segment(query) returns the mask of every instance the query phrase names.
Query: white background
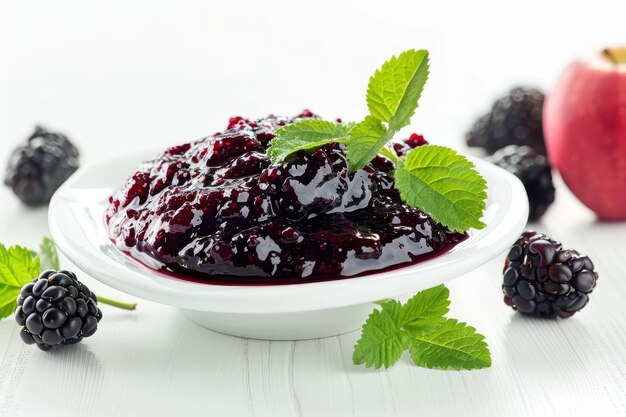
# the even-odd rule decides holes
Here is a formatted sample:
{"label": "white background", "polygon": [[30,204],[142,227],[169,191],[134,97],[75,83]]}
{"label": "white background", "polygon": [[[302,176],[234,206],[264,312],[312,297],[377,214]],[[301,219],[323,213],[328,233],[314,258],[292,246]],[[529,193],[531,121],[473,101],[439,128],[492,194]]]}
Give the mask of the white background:
{"label": "white background", "polygon": [[[259,117],[269,113],[292,115],[307,107],[328,118],[360,119],[366,112],[364,96],[369,75],[387,58],[408,48],[425,48],[431,51],[431,76],[412,127],[432,141],[463,148],[462,136],[473,120],[499,95],[518,83],[549,89],[566,63],[580,52],[626,41],[626,7],[622,1],[565,2],[557,1],[378,2],[364,1],[271,2],[251,1],[0,1],[0,168],[3,172],[9,151],[39,123],[67,133],[81,149],[83,165],[147,146],[189,141],[222,129],[231,115]],[[192,414],[198,410],[210,415],[473,415],[480,416],[587,415],[604,412],[606,416],[626,414],[626,315],[622,306],[626,293],[626,272],[621,259],[626,248],[625,224],[601,224],[558,183],[558,200],[538,228],[592,256],[603,276],[589,306],[573,319],[557,322],[529,320],[516,316],[501,303],[499,260],[452,283],[453,315],[476,326],[489,340],[495,365],[489,370],[458,373],[418,369],[405,360],[389,371],[371,371],[354,367],[349,359],[357,333],[318,341],[291,343],[249,341],[212,333],[188,323],[174,310],[143,301],[135,314],[105,309],[105,320],[95,337],[72,349],[45,354],[20,344],[13,321],[0,321],[0,416],[7,417],[39,414],[107,416]],[[34,246],[47,231],[46,210],[26,210],[3,186],[0,190],[0,241]],[[86,277],[85,281],[102,293],[117,295]]]}

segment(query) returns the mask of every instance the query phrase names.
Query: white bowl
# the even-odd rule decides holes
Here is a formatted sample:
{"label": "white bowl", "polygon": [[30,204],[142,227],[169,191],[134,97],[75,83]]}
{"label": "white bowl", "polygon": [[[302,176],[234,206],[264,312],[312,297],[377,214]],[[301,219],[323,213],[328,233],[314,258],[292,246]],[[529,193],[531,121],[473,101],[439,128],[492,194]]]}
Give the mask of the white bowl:
{"label": "white bowl", "polygon": [[158,152],[141,152],[79,169],[53,196],[49,210],[49,223],[52,236],[63,253],[81,269],[98,280],[117,289],[139,297],[180,308],[192,320],[205,327],[229,334],[257,339],[288,340],[319,338],[345,333],[359,328],[373,308],[373,302],[389,298],[400,298],[458,277],[484,264],[500,254],[518,237],[526,222],[528,214],[528,203],[522,183],[508,172],[479,159],[471,158],[488,183],[488,199],[483,221],[488,225],[482,230],[471,230],[467,239],[445,254],[412,266],[366,276],[314,283],[262,286],[211,285],[175,279],[144,266],[117,249],[107,237],[104,222],[104,213],[109,197],[135,170],[141,161],[153,158]]}

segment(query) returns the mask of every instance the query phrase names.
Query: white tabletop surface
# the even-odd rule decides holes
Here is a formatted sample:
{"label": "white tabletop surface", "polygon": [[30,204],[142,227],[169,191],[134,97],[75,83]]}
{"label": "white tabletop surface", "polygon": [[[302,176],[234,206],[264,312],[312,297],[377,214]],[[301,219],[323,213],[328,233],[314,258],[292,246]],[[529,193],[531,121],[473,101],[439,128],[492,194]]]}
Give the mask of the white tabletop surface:
{"label": "white tabletop surface", "polygon": [[[83,1],[0,1],[0,169],[3,173],[8,153],[38,123],[64,131],[80,146],[83,164],[147,146],[184,142],[222,129],[230,115],[262,116],[267,113],[295,114],[306,106],[327,117],[359,118],[365,114],[364,92],[369,75],[389,56],[408,48],[428,48],[431,52],[431,77],[413,125],[431,141],[463,148],[462,135],[470,123],[494,98],[519,82],[550,89],[561,68],[578,52],[626,40],[623,21],[626,9],[622,2],[520,2],[377,2],[361,1],[309,2],[306,6],[291,2],[111,1],[97,4]],[[406,356],[392,370],[370,370],[352,365],[351,356],[358,332],[321,340],[290,342],[247,340],[214,333],[189,322],[174,309],[141,300],[135,313],[102,306],[105,316],[97,333],[79,345],[46,353],[21,343],[13,319],[0,321],[0,416],[150,416],[193,415],[230,416],[551,416],[626,416],[626,223],[601,224],[557,181],[558,200],[536,228],[593,258],[601,278],[588,306],[573,318],[559,321],[534,320],[517,315],[502,303],[500,270],[503,257],[450,283],[453,317],[469,322],[487,337],[494,365],[487,370],[455,372],[416,368]],[[46,209],[28,210],[4,187],[0,187],[0,242],[35,246],[47,232]],[[83,280],[98,294],[133,300],[84,275]],[[65,258],[62,266],[73,268]]]}

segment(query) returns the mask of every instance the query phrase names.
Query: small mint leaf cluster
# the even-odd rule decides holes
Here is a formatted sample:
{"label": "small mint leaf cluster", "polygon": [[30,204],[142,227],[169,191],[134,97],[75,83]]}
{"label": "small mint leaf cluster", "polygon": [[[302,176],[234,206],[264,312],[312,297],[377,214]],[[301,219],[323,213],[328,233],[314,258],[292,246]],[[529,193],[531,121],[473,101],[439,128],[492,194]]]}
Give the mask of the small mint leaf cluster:
{"label": "small mint leaf cluster", "polygon": [[406,157],[400,159],[386,146],[398,131],[408,125],[416,109],[429,73],[429,56],[426,50],[408,50],[384,63],[369,80],[366,99],[370,114],[357,124],[344,124],[314,119],[304,120],[278,129],[268,149],[268,154],[274,163],[283,162],[296,152],[302,150],[313,150],[333,142],[345,144],[350,171],[354,172],[364,167],[380,154],[392,160],[397,166],[394,172],[395,184],[403,201],[408,205],[426,212],[436,221],[454,231],[463,232],[471,228],[481,229],[486,225],[480,220],[486,207],[486,181],[476,170],[474,164],[451,149],[441,146],[421,146],[412,150]]}
{"label": "small mint leaf cluster", "polygon": [[421,367],[447,369],[479,369],[491,366],[491,356],[483,335],[477,334],[474,328],[456,320],[445,317],[449,310],[449,291],[445,286],[441,285],[430,289],[419,292],[404,304],[394,300],[383,302],[380,310],[374,310],[362,327],[362,334],[355,346],[352,362],[356,365],[366,364],[365,367],[388,368],[395,364],[407,349],[416,365]]}

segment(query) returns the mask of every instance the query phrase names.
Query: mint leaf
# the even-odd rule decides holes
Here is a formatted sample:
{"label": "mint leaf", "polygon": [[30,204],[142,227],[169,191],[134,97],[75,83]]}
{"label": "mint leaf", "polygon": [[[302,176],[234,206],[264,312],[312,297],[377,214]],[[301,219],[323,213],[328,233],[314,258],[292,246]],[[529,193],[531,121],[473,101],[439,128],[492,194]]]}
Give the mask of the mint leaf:
{"label": "mint leaf", "polygon": [[424,334],[417,332],[410,332],[409,352],[416,365],[429,368],[454,369],[479,369],[491,366],[491,359],[489,350],[484,340],[484,336],[477,334],[474,328],[454,319],[447,319],[435,331],[428,334]]}
{"label": "mint leaf", "polygon": [[381,304],[382,310],[374,310],[363,326],[362,331],[362,335],[355,346],[353,357],[354,364],[358,365],[364,363],[368,368],[372,366],[379,368],[384,365],[386,369],[396,363],[408,346],[408,339],[405,333],[400,329],[402,313],[402,305],[397,301],[391,300]]}
{"label": "mint leaf", "polygon": [[[428,52],[424,50],[408,50],[384,63],[380,70],[376,71],[369,81],[366,100],[371,114],[352,131],[347,146],[351,172],[362,168],[370,162],[393,137],[400,129],[409,124],[410,120],[416,109],[424,86],[428,77]],[[356,129],[363,124],[363,129]],[[388,126],[383,126],[384,121]]]}
{"label": "mint leaf", "polygon": [[399,160],[398,159],[397,155],[393,151],[386,147],[384,147],[380,149],[380,154],[386,157],[395,163]]}
{"label": "mint leaf", "polygon": [[436,331],[443,326],[447,319],[444,317],[437,317],[439,318],[422,319],[418,319],[404,325],[403,328],[410,336],[415,337],[418,335],[425,336],[429,335]]}
{"label": "mint leaf", "polygon": [[16,309],[16,300],[23,285],[31,281],[39,275],[40,271],[40,264],[38,257],[33,257],[30,251],[23,247],[17,246],[13,246],[8,249],[0,243],[0,319],[9,316]]}
{"label": "mint leaf", "polygon": [[40,246],[40,250],[39,257],[42,271],[48,269],[59,270],[60,268],[58,254],[54,241],[51,238],[45,237],[44,238]]}
{"label": "mint leaf", "polygon": [[348,135],[352,126],[348,125],[340,124],[318,119],[306,119],[293,124],[286,125],[277,130],[274,137],[271,142],[267,152],[273,163],[283,162],[290,155],[300,150],[306,150],[315,149],[332,142],[338,142],[345,143]]}
{"label": "mint leaf", "polygon": [[449,300],[449,291],[443,284],[429,289],[420,291],[406,302],[403,308],[402,326],[421,321],[426,321],[443,317],[449,310],[450,301]]}
{"label": "mint leaf", "polygon": [[416,365],[431,368],[475,369],[490,366],[491,357],[483,336],[476,333],[474,328],[444,316],[448,311],[449,303],[449,291],[445,286],[441,285],[430,289],[419,292],[403,305],[394,299],[381,303],[381,310],[374,310],[362,328],[362,334],[355,346],[353,361],[354,365],[364,364],[368,367],[379,368],[384,365],[387,369],[398,361],[404,351],[408,348]]}
{"label": "mint leaf", "polygon": [[430,145],[418,147],[412,150],[405,159],[398,162],[395,172],[395,186],[400,192],[402,199],[410,206],[417,207],[426,212],[436,221],[454,231],[464,231],[470,228],[482,229],[485,225],[480,219],[486,206],[486,181],[476,170],[474,164],[451,149],[441,146]]}
{"label": "mint leaf", "polygon": [[[364,120],[356,125],[352,130],[346,148],[347,155],[351,171],[355,171],[363,167],[373,159],[386,143],[386,141],[378,148],[378,144],[382,137],[386,134],[387,130],[380,120],[370,115],[368,115]],[[367,159],[372,152],[374,152],[371,158]]]}
{"label": "mint leaf", "polygon": [[4,245],[0,244],[0,285],[7,286],[20,287],[38,276],[40,272],[40,264],[38,257],[33,257],[30,251],[26,248],[19,246],[13,246],[7,249]]}
{"label": "mint leaf", "polygon": [[[5,301],[11,299],[7,297],[0,290],[0,319],[6,318],[15,312],[17,305],[16,300],[13,300],[13,302],[9,302]],[[19,291],[15,296],[16,299],[19,294]]]}
{"label": "mint leaf", "polygon": [[376,71],[369,81],[366,100],[371,115],[383,122],[387,122],[390,130],[397,131],[409,124],[410,119],[418,106],[418,102],[429,73],[429,55],[427,50],[408,50],[384,63],[380,70]]}

